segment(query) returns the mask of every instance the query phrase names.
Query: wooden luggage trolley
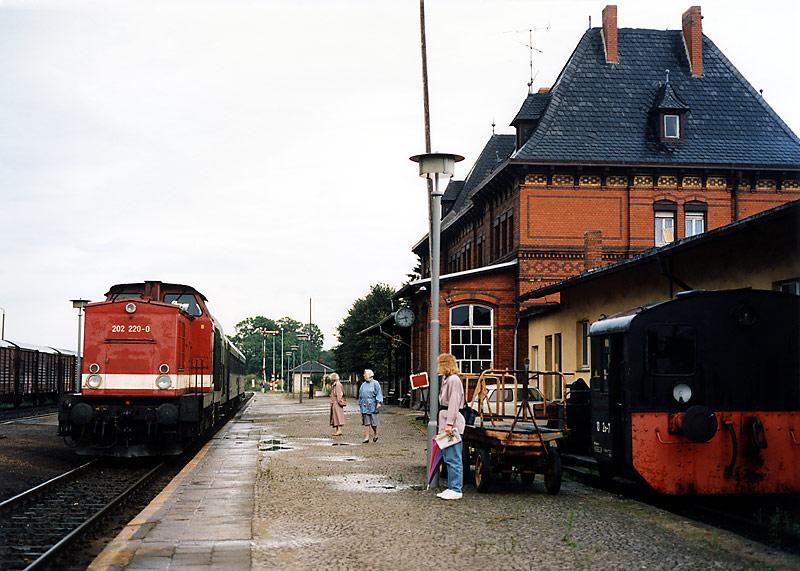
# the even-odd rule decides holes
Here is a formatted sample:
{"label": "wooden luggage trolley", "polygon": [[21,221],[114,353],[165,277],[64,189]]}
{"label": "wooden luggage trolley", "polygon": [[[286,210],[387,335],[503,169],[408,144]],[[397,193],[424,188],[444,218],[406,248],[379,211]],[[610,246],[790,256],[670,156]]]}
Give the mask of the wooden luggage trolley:
{"label": "wooden luggage trolley", "polygon": [[[499,475],[509,480],[514,473],[518,473],[523,484],[530,485],[537,474],[543,474],[545,487],[549,494],[558,494],[562,477],[561,461],[557,448],[559,442],[567,433],[564,398],[567,389],[566,376],[575,374],[556,371],[517,371],[490,369],[482,372],[477,379],[465,378],[466,416],[467,423],[463,436],[463,453],[465,481],[469,479],[471,467],[474,462],[474,482],[479,492],[487,492],[492,478]],[[540,381],[546,375],[553,375],[547,379],[556,379],[560,385],[546,387],[558,398],[547,399],[541,390]],[[518,384],[516,374],[520,374],[522,382]]]}

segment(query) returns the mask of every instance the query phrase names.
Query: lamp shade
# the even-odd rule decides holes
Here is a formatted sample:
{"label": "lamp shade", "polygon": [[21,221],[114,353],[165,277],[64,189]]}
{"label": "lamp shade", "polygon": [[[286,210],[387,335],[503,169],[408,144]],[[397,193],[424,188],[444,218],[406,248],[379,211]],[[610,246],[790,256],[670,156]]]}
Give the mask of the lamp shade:
{"label": "lamp shade", "polygon": [[454,164],[461,161],[465,158],[459,155],[444,153],[427,153],[410,157],[410,160],[419,163],[419,175],[430,179],[439,178],[451,178],[454,173]]}

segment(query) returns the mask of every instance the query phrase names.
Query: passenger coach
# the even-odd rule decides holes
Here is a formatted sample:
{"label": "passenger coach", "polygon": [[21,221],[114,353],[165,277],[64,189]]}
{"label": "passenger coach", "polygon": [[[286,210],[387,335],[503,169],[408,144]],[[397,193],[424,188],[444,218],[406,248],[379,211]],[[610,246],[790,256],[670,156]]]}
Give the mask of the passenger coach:
{"label": "passenger coach", "polygon": [[141,283],[115,285],[108,291],[105,301],[86,305],[84,349],[80,393],[63,395],[59,408],[59,433],[82,454],[133,456],[181,453],[186,445],[211,429],[222,416],[235,410],[243,399],[244,383],[244,356],[224,335],[219,324],[209,312],[206,297],[190,286],[148,281]]}

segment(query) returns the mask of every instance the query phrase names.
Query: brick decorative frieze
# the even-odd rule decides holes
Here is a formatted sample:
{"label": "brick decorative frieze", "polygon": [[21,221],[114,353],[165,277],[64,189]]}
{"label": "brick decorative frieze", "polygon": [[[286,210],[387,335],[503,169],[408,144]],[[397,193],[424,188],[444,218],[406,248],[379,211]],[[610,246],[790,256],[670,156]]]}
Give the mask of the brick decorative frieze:
{"label": "brick decorative frieze", "polygon": [[781,187],[782,187],[782,190],[789,191],[796,191],[800,190],[800,180],[795,179],[783,180]]}
{"label": "brick decorative frieze", "polygon": [[658,181],[657,183],[658,187],[663,188],[677,188],[677,177],[670,175],[663,175],[658,177]]}
{"label": "brick decorative frieze", "polygon": [[612,175],[606,178],[606,186],[611,187],[626,187],[628,183],[628,176]]}
{"label": "brick decorative frieze", "polygon": [[725,177],[715,176],[717,177],[708,177],[706,183],[706,188],[710,189],[721,190],[725,190],[727,187],[727,181]]}
{"label": "brick decorative frieze", "polygon": [[636,175],[634,177],[633,186],[638,187],[653,187],[653,177],[649,175]]}
{"label": "brick decorative frieze", "polygon": [[773,179],[758,179],[756,185],[758,190],[763,190],[774,191],[776,188],[776,181]]}
{"label": "brick decorative frieze", "polygon": [[557,251],[559,250],[548,251],[534,250],[536,251],[527,250],[523,250],[518,253],[518,257],[525,259],[564,259],[583,260],[583,251]]}
{"label": "brick decorative frieze", "polygon": [[582,175],[579,179],[579,186],[585,186],[596,187],[600,186],[601,180],[599,175]]}
{"label": "brick decorative frieze", "polygon": [[688,189],[700,189],[702,186],[702,181],[701,177],[697,176],[685,176],[682,180],[682,187]]}
{"label": "brick decorative frieze", "polygon": [[553,186],[574,186],[574,179],[573,175],[569,174],[554,174],[553,177]]}
{"label": "brick decorative frieze", "polygon": [[525,176],[524,183],[525,185],[540,186],[547,186],[547,175],[539,173],[540,174],[529,174]]}
{"label": "brick decorative frieze", "polygon": [[583,263],[583,255],[580,260],[536,260],[527,267],[530,273],[544,279],[549,278],[563,279],[572,275],[579,274],[584,270]]}

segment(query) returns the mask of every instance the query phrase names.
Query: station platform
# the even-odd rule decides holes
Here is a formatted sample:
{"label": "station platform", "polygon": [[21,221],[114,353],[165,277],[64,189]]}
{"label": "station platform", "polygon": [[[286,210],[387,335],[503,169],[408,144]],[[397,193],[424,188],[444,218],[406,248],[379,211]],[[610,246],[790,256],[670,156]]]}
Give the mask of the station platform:
{"label": "station platform", "polygon": [[254,486],[257,466],[256,458],[261,429],[259,425],[245,420],[252,406],[258,408],[257,399],[251,399],[242,412],[218,432],[148,506],[138,514],[87,568],[91,570],[192,568],[251,569],[250,549]]}
{"label": "station platform", "polygon": [[318,398],[301,404],[280,393],[255,394],[243,411],[210,440],[176,478],[104,549],[88,568],[93,570],[198,569],[384,570],[411,569],[432,564],[446,568],[563,569],[700,568],[741,569],[763,568],[800,569],[800,558],[642,503],[565,480],[559,495],[546,494],[540,475],[530,487],[516,479],[492,481],[491,493],[481,494],[467,484],[462,501],[443,501],[425,488],[425,429],[418,412],[389,406],[380,414],[379,440],[363,444],[357,404],[349,399],[343,438],[337,442],[330,437],[328,398]]}

